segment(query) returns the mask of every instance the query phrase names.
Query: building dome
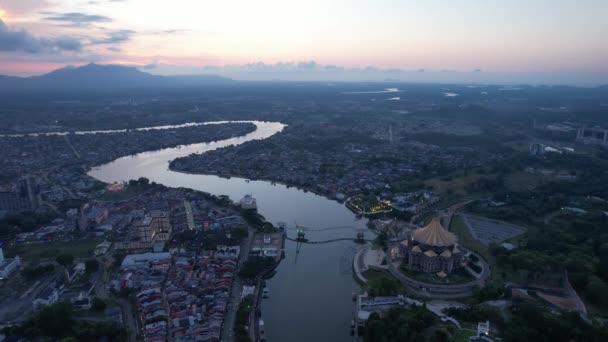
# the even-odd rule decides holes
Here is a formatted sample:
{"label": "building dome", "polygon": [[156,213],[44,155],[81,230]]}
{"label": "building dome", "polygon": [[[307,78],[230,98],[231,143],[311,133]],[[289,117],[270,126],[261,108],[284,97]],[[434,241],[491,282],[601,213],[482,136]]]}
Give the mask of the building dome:
{"label": "building dome", "polygon": [[435,247],[446,247],[454,245],[457,241],[456,236],[452,233],[443,228],[438,218],[433,218],[431,222],[426,226],[422,228],[418,229],[413,232],[413,239],[420,244]]}

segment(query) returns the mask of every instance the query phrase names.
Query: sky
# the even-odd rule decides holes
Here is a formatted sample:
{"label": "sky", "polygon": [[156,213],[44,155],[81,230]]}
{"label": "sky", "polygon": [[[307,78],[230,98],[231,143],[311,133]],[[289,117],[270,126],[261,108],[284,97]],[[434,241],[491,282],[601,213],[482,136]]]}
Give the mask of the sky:
{"label": "sky", "polygon": [[411,0],[221,0],[0,0],[0,74],[23,76],[40,74],[68,65],[81,65],[89,62],[132,65],[155,74],[216,73],[242,79],[370,80],[397,79],[405,81],[417,78],[436,80],[491,81],[549,83],[608,83],[608,1],[604,0]]}

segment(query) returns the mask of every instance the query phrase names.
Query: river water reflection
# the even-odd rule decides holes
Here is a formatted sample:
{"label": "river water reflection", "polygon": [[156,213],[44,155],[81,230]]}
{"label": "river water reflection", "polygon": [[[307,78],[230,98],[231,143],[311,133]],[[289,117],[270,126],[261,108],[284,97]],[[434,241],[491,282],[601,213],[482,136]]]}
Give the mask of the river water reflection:
{"label": "river water reflection", "polygon": [[[212,175],[185,174],[168,170],[170,160],[196,153],[200,153],[231,145],[240,144],[256,139],[264,139],[282,131],[284,125],[280,123],[252,121],[257,127],[256,131],[240,137],[209,143],[197,144],[146,152],[121,158],[93,169],[88,174],[107,183],[145,177],[152,181],[171,187],[184,187],[219,195],[227,195],[236,202],[245,194],[252,194],[257,199],[258,211],[269,221],[275,224],[282,221],[293,227],[296,222],[310,228],[306,235],[309,240],[314,241],[338,238],[354,238],[358,227],[365,227],[366,221],[357,219],[355,215],[338,202],[304,191],[265,181],[250,181],[234,177],[227,179]],[[302,341],[352,341],[349,331],[353,307],[351,295],[358,287],[352,276],[352,259],[356,246],[353,242],[343,241],[327,244],[305,244],[298,247],[295,242],[287,241],[285,247],[286,257],[277,269],[276,275],[267,282],[270,295],[262,304],[262,315],[265,322],[267,340],[271,342]],[[295,230],[288,230],[288,235],[295,238]]]}

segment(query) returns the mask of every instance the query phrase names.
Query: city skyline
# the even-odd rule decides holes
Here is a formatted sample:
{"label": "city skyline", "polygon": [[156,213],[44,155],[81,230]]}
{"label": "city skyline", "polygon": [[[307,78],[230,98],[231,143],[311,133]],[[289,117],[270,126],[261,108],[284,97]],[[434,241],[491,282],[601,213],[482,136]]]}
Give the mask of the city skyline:
{"label": "city skyline", "polygon": [[310,1],[215,2],[182,0],[173,2],[132,0],[65,1],[3,0],[0,4],[0,74],[23,76],[36,75],[69,65],[94,63],[131,65],[155,74],[181,74],[214,73],[238,79],[335,80],[377,80],[474,82],[600,84],[608,82],[608,67],[602,62],[608,58],[608,45],[603,34],[608,28],[605,18],[608,13],[608,3],[601,1],[536,1],[531,4],[521,1],[500,2],[496,1],[411,2],[383,1],[332,2]]}

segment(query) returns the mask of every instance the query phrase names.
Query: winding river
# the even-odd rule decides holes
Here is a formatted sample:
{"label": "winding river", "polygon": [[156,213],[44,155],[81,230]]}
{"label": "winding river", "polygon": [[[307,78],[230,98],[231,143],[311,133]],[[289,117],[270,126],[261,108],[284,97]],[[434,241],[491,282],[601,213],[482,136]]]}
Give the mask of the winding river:
{"label": "winding river", "polygon": [[[312,193],[265,181],[252,181],[233,177],[229,179],[216,176],[179,173],[168,169],[169,162],[176,158],[269,137],[282,131],[285,125],[275,122],[249,121],[256,125],[257,130],[243,136],[209,143],[195,144],[146,152],[120,158],[112,162],[92,169],[89,175],[108,183],[145,177],[152,181],[171,187],[184,187],[219,195],[227,195],[236,202],[245,194],[251,193],[257,200],[258,210],[266,219],[275,224],[282,221],[293,227],[296,222],[310,228],[306,234],[309,240],[323,240],[348,237],[354,239],[357,227],[365,227],[366,221],[357,219],[347,208],[337,202]],[[354,307],[350,294],[359,288],[352,275],[352,258],[355,252],[355,244],[347,240],[328,244],[298,245],[294,242],[286,241],[286,256],[277,269],[276,275],[266,283],[271,297],[264,300],[262,306],[262,316],[265,322],[267,340],[271,342],[296,341],[352,341],[349,330]],[[295,231],[288,229],[288,235],[295,238]]]}

